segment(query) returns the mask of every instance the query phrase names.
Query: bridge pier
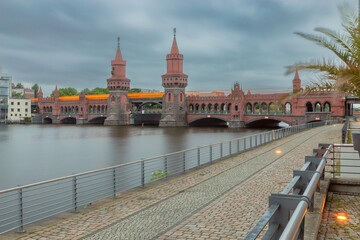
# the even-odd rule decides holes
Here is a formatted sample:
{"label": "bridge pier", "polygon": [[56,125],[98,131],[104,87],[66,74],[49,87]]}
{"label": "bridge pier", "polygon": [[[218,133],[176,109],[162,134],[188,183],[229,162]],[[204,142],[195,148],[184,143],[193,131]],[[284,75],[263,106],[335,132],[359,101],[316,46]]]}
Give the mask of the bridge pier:
{"label": "bridge pier", "polygon": [[77,125],[81,125],[88,124],[88,120],[84,118],[78,118],[76,122]]}
{"label": "bridge pier", "polygon": [[231,128],[244,128],[245,126],[245,125],[244,121],[234,120],[236,121],[229,121],[228,123],[228,127]]}

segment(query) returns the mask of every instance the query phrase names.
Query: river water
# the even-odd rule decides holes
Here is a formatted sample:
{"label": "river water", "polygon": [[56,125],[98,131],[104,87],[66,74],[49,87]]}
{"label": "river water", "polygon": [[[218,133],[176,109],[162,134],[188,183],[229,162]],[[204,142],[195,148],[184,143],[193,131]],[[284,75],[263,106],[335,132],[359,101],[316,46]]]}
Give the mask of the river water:
{"label": "river water", "polygon": [[200,146],[237,138],[265,131],[267,129],[232,129],[220,127],[199,127],[169,128],[130,126],[103,126],[89,125],[85,126],[69,125],[0,125],[0,190],[65,176],[133,161]]}

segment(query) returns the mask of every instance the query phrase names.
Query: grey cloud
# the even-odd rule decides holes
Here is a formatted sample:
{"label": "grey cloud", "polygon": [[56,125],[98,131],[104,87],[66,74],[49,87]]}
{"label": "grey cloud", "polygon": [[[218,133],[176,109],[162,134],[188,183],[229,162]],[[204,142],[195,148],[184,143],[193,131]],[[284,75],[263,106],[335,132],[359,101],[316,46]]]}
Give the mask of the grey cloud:
{"label": "grey cloud", "polygon": [[284,67],[298,62],[323,56],[332,56],[327,51],[292,34],[296,31],[311,32],[314,27],[321,26],[338,29],[340,20],[337,13],[337,6],[341,1],[317,0],[264,0],[204,1],[200,0],[188,1],[145,0],[131,1],[90,1],[2,0],[0,4],[0,64],[8,74],[12,74],[15,82],[39,83],[48,89],[52,86],[66,87],[72,86],[80,90],[85,88],[104,87],[110,74],[110,62],[114,57],[116,49],[116,38],[121,35],[121,48],[123,56],[127,63],[127,73],[133,87],[151,88],[161,90],[161,76],[166,70],[166,54],[170,51],[172,40],[172,28],[177,27],[178,31],[177,38],[180,51],[184,54],[184,72],[189,75],[189,90],[216,89],[230,89],[234,81],[240,81],[245,88],[283,87],[291,87],[292,76],[284,76]]}

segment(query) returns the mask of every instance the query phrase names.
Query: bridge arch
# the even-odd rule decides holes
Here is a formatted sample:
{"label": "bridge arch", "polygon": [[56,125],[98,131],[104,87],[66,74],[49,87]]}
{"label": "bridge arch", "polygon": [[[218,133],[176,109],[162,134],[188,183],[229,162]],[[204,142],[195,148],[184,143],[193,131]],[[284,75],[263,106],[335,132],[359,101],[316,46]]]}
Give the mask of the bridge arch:
{"label": "bridge arch", "polygon": [[322,106],[320,102],[316,102],[315,105],[315,112],[322,112]]}
{"label": "bridge arch", "polygon": [[97,116],[90,118],[88,121],[89,123],[94,124],[104,124],[104,122],[107,117],[105,116]]}
{"label": "bridge arch", "polygon": [[208,117],[206,114],[205,116],[201,116],[193,119],[188,122],[189,126],[227,126],[229,120],[225,118],[218,116],[214,116]]}
{"label": "bridge arch", "polygon": [[162,103],[153,101],[147,101],[145,102],[144,102],[137,106],[137,109],[140,109],[144,106],[148,104],[158,105],[161,106],[162,109]]}
{"label": "bridge arch", "polygon": [[292,106],[290,102],[286,102],[288,103],[285,103],[285,114],[291,114],[292,112]]}
{"label": "bridge arch", "polygon": [[253,113],[260,113],[260,107],[259,103],[255,102],[254,104]]}
{"label": "bridge arch", "polygon": [[217,112],[219,111],[219,105],[220,104],[216,103],[214,105],[214,111]]}
{"label": "bridge arch", "polygon": [[193,112],[194,110],[194,105],[193,104],[189,104],[188,106],[189,112]]}
{"label": "bridge arch", "polygon": [[323,110],[325,111],[323,112],[331,112],[331,104],[329,102],[325,102]]}
{"label": "bridge arch", "polygon": [[261,105],[261,107],[260,111],[263,113],[267,113],[268,111],[268,107],[266,103],[264,101]]}
{"label": "bridge arch", "polygon": [[50,117],[47,117],[43,118],[43,123],[46,124],[52,124],[53,122],[52,118]]}
{"label": "bridge arch", "polygon": [[272,102],[271,101],[268,107],[268,112],[273,113],[277,112],[276,111],[275,106],[276,105]]}
{"label": "bridge arch", "polygon": [[247,103],[246,106],[246,113],[252,113],[253,111],[251,103]]}
{"label": "bridge arch", "polygon": [[307,102],[306,105],[306,112],[313,112],[313,108],[314,110],[313,105],[311,102]]}
{"label": "bridge arch", "polygon": [[68,116],[66,117],[62,117],[64,118],[60,119],[60,123],[67,124],[76,124],[77,122],[77,121],[76,117],[71,117],[73,116],[68,117]]}
{"label": "bridge arch", "polygon": [[290,125],[293,123],[289,121],[288,120],[277,117],[270,117],[266,119],[263,117],[258,117],[245,122],[245,126],[250,127],[277,127],[280,122],[283,122],[289,125]]}

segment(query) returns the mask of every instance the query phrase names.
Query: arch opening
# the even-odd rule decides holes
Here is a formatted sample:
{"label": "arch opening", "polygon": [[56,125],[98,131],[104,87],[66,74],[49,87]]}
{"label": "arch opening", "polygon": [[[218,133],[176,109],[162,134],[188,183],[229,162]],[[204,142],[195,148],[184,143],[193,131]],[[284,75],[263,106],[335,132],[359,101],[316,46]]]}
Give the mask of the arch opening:
{"label": "arch opening", "polygon": [[99,124],[103,125],[106,118],[107,117],[95,117],[91,119],[88,121],[90,124]]}
{"label": "arch opening", "polygon": [[61,121],[60,122],[64,124],[76,124],[76,118],[72,117],[68,117],[61,119]]}
{"label": "arch opening", "polygon": [[313,112],[313,108],[312,103],[308,102],[306,104],[306,112]]}
{"label": "arch opening", "polygon": [[280,128],[286,126],[290,125],[289,124],[283,121],[275,119],[260,119],[252,121],[248,123],[247,122],[245,126],[249,128],[270,128],[275,129]]}
{"label": "arch opening", "polygon": [[52,119],[48,117],[47,117],[43,119],[43,123],[46,124],[52,124]]}
{"label": "arch opening", "polygon": [[228,125],[227,121],[219,118],[215,118],[211,117],[212,118],[201,118],[193,121],[189,123],[189,126],[196,127],[214,126],[221,127],[228,127]]}

